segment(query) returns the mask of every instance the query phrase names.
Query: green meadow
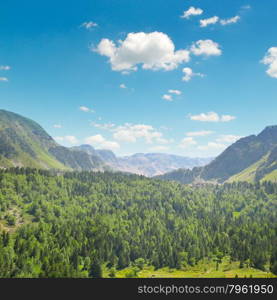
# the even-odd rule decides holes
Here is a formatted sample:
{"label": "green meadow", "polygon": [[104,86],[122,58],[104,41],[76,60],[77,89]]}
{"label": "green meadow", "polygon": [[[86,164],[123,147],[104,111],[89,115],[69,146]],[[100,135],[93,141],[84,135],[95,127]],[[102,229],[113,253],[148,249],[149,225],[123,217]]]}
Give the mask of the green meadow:
{"label": "green meadow", "polygon": [[270,278],[277,277],[273,274],[267,270],[262,270],[256,269],[246,265],[240,266],[240,262],[230,262],[230,257],[224,257],[221,263],[217,267],[217,263],[213,261],[204,260],[200,261],[197,265],[190,267],[179,269],[174,269],[166,268],[156,269],[152,266],[144,266],[141,270],[135,266],[126,268],[122,270],[116,271],[114,276],[111,276],[111,272],[108,268],[104,268],[104,277],[108,278],[112,277],[119,278],[131,278],[129,277],[138,278],[237,278]]}

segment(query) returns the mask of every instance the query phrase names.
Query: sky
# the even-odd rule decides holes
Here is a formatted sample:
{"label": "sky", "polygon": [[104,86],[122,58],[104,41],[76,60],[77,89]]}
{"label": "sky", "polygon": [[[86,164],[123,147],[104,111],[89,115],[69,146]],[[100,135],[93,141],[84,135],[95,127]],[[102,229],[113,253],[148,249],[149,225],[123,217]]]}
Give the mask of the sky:
{"label": "sky", "polygon": [[239,138],[261,132],[267,125],[277,125],[277,0],[271,0],[116,0],[62,0],[58,1],[10,0],[0,3],[0,108],[20,114],[36,121],[59,143],[66,146],[89,144],[98,149],[109,149],[121,156],[137,153],[158,152],[194,157],[216,156]]}

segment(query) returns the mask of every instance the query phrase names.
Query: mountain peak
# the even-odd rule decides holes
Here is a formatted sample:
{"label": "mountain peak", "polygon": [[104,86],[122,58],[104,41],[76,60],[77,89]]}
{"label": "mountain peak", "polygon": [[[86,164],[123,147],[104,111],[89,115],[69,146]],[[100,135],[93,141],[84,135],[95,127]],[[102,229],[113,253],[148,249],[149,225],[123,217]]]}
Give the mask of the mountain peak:
{"label": "mountain peak", "polygon": [[277,125],[271,125],[273,126],[268,126],[256,137],[260,138],[263,142],[263,140],[269,141],[273,143],[276,143],[277,139]]}
{"label": "mountain peak", "polygon": [[258,135],[261,135],[265,133],[272,132],[277,132],[277,125],[272,125],[270,126],[266,126],[265,129]]}

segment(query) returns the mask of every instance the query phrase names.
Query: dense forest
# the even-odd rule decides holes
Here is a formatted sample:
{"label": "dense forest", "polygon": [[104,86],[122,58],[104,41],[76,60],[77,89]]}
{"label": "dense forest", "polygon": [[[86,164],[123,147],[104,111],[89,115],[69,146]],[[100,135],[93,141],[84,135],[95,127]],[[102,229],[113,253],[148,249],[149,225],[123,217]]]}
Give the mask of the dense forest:
{"label": "dense forest", "polygon": [[145,263],[160,268],[166,266],[174,268],[180,268],[185,265],[193,265],[203,258],[209,258],[220,261],[227,254],[231,259],[262,270],[268,268],[277,275],[277,183],[266,182],[253,184],[241,182],[221,185],[210,185],[192,186],[146,178],[142,176],[103,172],[74,172],[56,173],[43,170],[14,168],[0,171],[0,277],[101,277],[101,266],[105,264],[112,269],[122,269],[136,263]]}

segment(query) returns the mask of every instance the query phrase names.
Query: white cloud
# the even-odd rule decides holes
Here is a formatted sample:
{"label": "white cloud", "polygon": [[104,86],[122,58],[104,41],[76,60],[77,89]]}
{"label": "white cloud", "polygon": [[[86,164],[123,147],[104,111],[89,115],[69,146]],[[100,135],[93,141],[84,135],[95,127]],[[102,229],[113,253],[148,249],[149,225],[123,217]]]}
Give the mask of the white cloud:
{"label": "white cloud", "polygon": [[9,66],[2,66],[4,65],[0,66],[0,70],[2,70],[7,71],[11,69],[11,67]]}
{"label": "white cloud", "polygon": [[124,125],[120,126],[119,126],[113,130],[114,132],[113,137],[114,139],[119,141],[133,143],[137,141],[138,139],[142,139],[146,141],[146,143],[150,144],[154,142],[161,143],[165,143],[167,140],[163,138],[163,134],[162,133],[158,131],[150,125],[140,124],[133,124],[125,123]]}
{"label": "white cloud", "polygon": [[149,33],[141,32],[137,33],[129,33],[124,41],[119,41],[117,46],[113,41],[106,39],[102,39],[94,51],[104,56],[107,56],[111,65],[112,70],[122,72],[131,71],[135,71],[138,69],[138,65],[141,64],[143,69],[158,70],[164,70],[169,71],[177,68],[179,64],[190,61],[189,50],[181,50],[175,51],[175,46],[173,42],[167,34],[160,32],[153,32]]}
{"label": "white cloud", "polygon": [[62,137],[57,137],[53,138],[57,141],[62,142],[67,142],[73,145],[78,143],[78,139],[74,136],[66,136]]}
{"label": "white cloud", "polygon": [[186,82],[190,81],[193,76],[197,76],[204,77],[204,74],[198,73],[194,73],[191,68],[186,67],[186,68],[183,69],[183,73],[185,74],[182,78],[183,81],[188,81]]}
{"label": "white cloud", "polygon": [[200,27],[207,27],[209,25],[215,24],[219,22],[222,26],[224,26],[237,23],[240,19],[240,16],[236,15],[236,16],[226,19],[221,19],[217,16],[216,16],[209,18],[200,20]]}
{"label": "white cloud", "polygon": [[198,143],[192,138],[194,137],[187,137],[182,139],[180,144],[179,145],[180,148],[186,148],[193,145],[195,145]]}
{"label": "white cloud", "polygon": [[79,109],[80,110],[84,112],[93,112],[95,111],[85,106],[80,106]]}
{"label": "white cloud", "polygon": [[214,142],[209,142],[207,145],[203,146],[198,146],[197,149],[202,150],[208,151],[209,150],[221,150],[226,148],[227,146],[223,144]]}
{"label": "white cloud", "polygon": [[227,115],[222,115],[221,118],[221,122],[228,122],[233,120],[237,118],[235,116]]}
{"label": "white cloud", "polygon": [[8,82],[8,78],[4,77],[0,77],[0,81],[7,82]]}
{"label": "white cloud", "polygon": [[235,116],[227,115],[223,115],[221,116],[214,112],[209,112],[207,113],[202,113],[198,115],[191,115],[189,116],[191,120],[205,122],[228,122],[235,119],[236,118]]}
{"label": "white cloud", "polygon": [[83,27],[89,30],[91,30],[93,28],[98,26],[98,24],[94,22],[90,21],[82,23],[80,27]]}
{"label": "white cloud", "polygon": [[106,140],[102,135],[98,134],[93,136],[88,137],[85,139],[85,143],[91,145],[95,147],[101,148],[101,149],[116,150],[120,148],[120,146],[117,142],[113,141]]}
{"label": "white cloud", "polygon": [[169,91],[168,89],[168,93],[174,94],[177,95],[181,95],[182,93],[182,92],[178,90],[174,90],[170,89]]}
{"label": "white cloud", "polygon": [[169,101],[173,101],[172,95],[164,94],[162,97],[164,100]]}
{"label": "white cloud", "polygon": [[189,16],[194,16],[201,15],[203,12],[204,11],[200,8],[196,8],[192,6],[186,11],[184,11],[182,16],[180,17],[183,18],[189,19],[191,17]]}
{"label": "white cloud", "polygon": [[277,47],[272,47],[270,48],[269,48],[265,56],[261,62],[264,64],[269,66],[267,71],[266,72],[270,77],[277,78]]}
{"label": "white cloud", "polygon": [[213,131],[196,131],[194,132],[187,132],[186,135],[190,137],[201,136],[205,136],[209,135],[213,133]]}
{"label": "white cloud", "polygon": [[190,118],[192,120],[206,122],[219,122],[220,119],[217,113],[213,112],[208,112],[210,113],[202,113],[198,115],[191,115]]}
{"label": "white cloud", "polygon": [[159,146],[155,146],[148,149],[151,151],[159,152],[162,151],[166,151],[170,148],[168,146],[164,146],[158,145]]}
{"label": "white cloud", "polygon": [[120,84],[119,88],[120,87],[122,89],[126,89],[127,88],[125,84]]}
{"label": "white cloud", "polygon": [[212,56],[213,55],[217,56],[221,55],[222,52],[220,48],[219,49],[219,44],[211,40],[200,40],[196,42],[191,46],[191,52],[195,55],[199,56],[200,55]]}
{"label": "white cloud", "polygon": [[240,20],[240,16],[236,15],[238,16],[231,17],[233,18],[226,19],[222,19],[220,20],[220,24],[224,26],[227,25],[236,23]]}
{"label": "white cloud", "polygon": [[87,138],[86,139],[86,143],[88,144],[92,144],[92,145],[96,144],[100,144],[104,142],[105,140],[105,139],[102,135],[98,134],[97,135],[91,136]]}
{"label": "white cloud", "polygon": [[53,127],[58,129],[62,128],[62,125],[60,124],[54,124]]}
{"label": "white cloud", "polygon": [[219,17],[217,16],[216,16],[209,18],[205,19],[201,19],[200,22],[200,27],[207,27],[208,25],[215,24],[219,21]]}
{"label": "white cloud", "polygon": [[220,137],[216,139],[216,142],[223,143],[233,143],[235,142],[241,138],[242,138],[242,136],[232,135],[221,135]]}
{"label": "white cloud", "polygon": [[115,124],[111,123],[105,123],[101,124],[93,122],[90,124],[96,128],[102,129],[105,130],[112,130],[115,126]]}

